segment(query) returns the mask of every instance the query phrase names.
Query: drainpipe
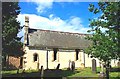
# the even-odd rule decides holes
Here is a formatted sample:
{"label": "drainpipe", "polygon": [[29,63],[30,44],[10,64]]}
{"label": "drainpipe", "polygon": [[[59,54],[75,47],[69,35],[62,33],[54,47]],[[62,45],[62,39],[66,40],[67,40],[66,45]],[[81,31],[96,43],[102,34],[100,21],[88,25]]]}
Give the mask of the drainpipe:
{"label": "drainpipe", "polygon": [[39,64],[40,66],[39,61],[39,54],[38,56],[38,60],[37,69],[39,69]]}
{"label": "drainpipe", "polygon": [[48,49],[47,52],[46,56],[47,60],[46,59],[47,63],[47,66],[46,66],[48,70]]}
{"label": "drainpipe", "polygon": [[84,60],[84,68],[85,66],[85,54],[83,50]]}

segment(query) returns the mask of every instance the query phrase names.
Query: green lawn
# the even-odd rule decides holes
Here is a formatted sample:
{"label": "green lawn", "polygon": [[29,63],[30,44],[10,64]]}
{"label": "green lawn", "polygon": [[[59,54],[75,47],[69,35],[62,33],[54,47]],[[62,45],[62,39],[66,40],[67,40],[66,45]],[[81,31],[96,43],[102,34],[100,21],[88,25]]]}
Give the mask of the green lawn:
{"label": "green lawn", "polygon": [[[57,71],[53,70],[49,71],[44,71],[45,74],[44,77],[99,77],[99,73],[98,72],[100,72],[100,68],[97,68],[97,72],[98,73],[92,73],[91,68],[87,68],[81,69],[79,68],[77,69],[73,72],[66,69],[64,69]],[[3,77],[6,76],[15,76],[20,77],[18,76],[22,77],[20,76],[25,77],[32,77],[30,76],[35,77],[40,77],[40,72],[37,71],[39,70],[28,70],[24,72],[26,73],[22,74],[22,70],[21,69],[19,74],[15,74],[17,73],[17,70],[12,70],[10,71],[2,71]],[[116,77],[120,77],[119,73],[120,75],[120,72],[110,72],[110,77],[114,77],[109,79],[115,79],[115,76]],[[116,78],[117,79],[119,78]]]}
{"label": "green lawn", "polygon": [[[67,77],[99,77],[100,68],[97,68],[97,73],[92,73],[92,72],[91,68],[87,68],[83,69],[78,69],[75,71],[79,73],[74,74],[70,76]],[[110,72],[110,77],[118,77],[119,76],[120,78],[120,72]]]}
{"label": "green lawn", "polygon": [[[17,74],[17,70],[4,70],[6,71],[2,71],[2,73],[3,75],[8,74]],[[38,70],[26,70],[25,73],[39,72],[38,71]],[[22,73],[23,70],[21,69],[20,68],[19,73]]]}
{"label": "green lawn", "polygon": [[94,73],[93,74],[90,68],[86,68],[84,69],[78,69],[74,72],[78,72],[77,73],[70,76],[68,77],[98,77],[98,74]]}

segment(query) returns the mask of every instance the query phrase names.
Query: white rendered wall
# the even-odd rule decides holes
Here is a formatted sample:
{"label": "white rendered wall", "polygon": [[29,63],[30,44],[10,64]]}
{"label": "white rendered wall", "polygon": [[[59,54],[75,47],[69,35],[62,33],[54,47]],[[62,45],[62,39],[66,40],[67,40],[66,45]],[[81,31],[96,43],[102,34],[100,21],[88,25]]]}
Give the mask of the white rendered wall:
{"label": "white rendered wall", "polygon": [[[48,51],[48,68],[51,69],[55,69],[59,63],[60,65],[60,69],[64,68],[68,68],[69,66],[69,61],[73,61],[75,62],[75,66],[76,68],[83,67],[84,67],[84,60],[85,59],[85,68],[86,67],[92,67],[92,60],[93,58],[91,58],[87,56],[89,55],[85,54],[85,57],[86,58],[84,58],[84,54],[83,52],[79,52],[79,59],[77,60],[75,59],[76,55],[76,52],[64,52],[58,51],[57,54],[57,60],[53,61],[53,51]],[[45,50],[29,50],[29,48],[27,47],[24,49],[26,50],[26,54],[23,56],[27,58],[22,61],[26,61],[28,62],[24,64],[23,62],[23,68],[27,70],[28,69],[37,69],[38,63],[39,61],[39,69],[40,69],[42,65],[45,70],[47,67],[47,51]],[[39,60],[34,62],[33,60],[33,56],[35,52],[36,53],[38,54],[38,58]],[[93,59],[96,59],[96,63],[97,65],[95,66],[99,67],[100,66],[99,62],[100,61],[96,58]],[[117,62],[112,61],[112,66],[116,66],[117,64]]]}

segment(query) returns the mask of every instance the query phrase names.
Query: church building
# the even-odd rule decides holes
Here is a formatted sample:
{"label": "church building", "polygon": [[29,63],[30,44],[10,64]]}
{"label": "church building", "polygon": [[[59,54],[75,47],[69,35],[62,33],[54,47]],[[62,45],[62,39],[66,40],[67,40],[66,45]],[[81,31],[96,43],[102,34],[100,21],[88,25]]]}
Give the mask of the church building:
{"label": "church building", "polygon": [[[89,35],[91,34],[88,34],[73,33],[67,32],[55,31],[47,30],[37,29],[29,28],[29,17],[26,16],[25,18],[24,35],[24,46],[23,48],[25,53],[23,57],[23,69],[27,70],[28,69],[40,69],[42,65],[44,69],[56,69],[57,65],[58,67],[58,64],[60,69],[65,68],[69,68],[71,66],[71,62],[74,62],[75,64],[75,68],[86,67],[91,67],[92,65],[92,59],[95,59],[97,63],[96,66],[99,67],[100,65],[100,61],[96,58],[92,58],[86,54],[85,55],[84,49],[91,45],[91,41],[88,40],[84,38]],[[114,63],[113,65],[115,65]]]}

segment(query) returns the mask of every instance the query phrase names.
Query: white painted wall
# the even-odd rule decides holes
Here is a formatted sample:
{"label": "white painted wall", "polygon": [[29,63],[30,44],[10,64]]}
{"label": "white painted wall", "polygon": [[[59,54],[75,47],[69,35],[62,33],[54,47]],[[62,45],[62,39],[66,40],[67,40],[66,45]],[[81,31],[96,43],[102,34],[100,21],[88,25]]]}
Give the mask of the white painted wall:
{"label": "white painted wall", "polygon": [[[60,65],[60,69],[64,68],[68,68],[69,66],[69,61],[75,61],[75,65],[76,69],[78,67],[83,67],[84,61],[84,54],[83,52],[79,52],[79,58],[76,62],[75,57],[76,52],[62,52],[58,51],[57,54],[57,60],[53,61],[53,51],[49,51],[48,54],[48,68],[51,69],[55,69],[59,63]],[[26,52],[27,53],[23,56],[27,58],[22,61],[26,61],[28,62],[24,64],[23,62],[23,68],[27,70],[28,69],[37,69],[37,66],[38,62],[39,62],[39,69],[40,69],[42,65],[45,70],[47,67],[47,51],[45,50],[29,50],[29,48],[27,47],[25,47]],[[86,55],[85,53],[85,67],[92,67],[92,60],[93,58],[88,57],[87,53]],[[38,61],[35,62],[33,60],[33,54],[36,53],[37,53],[39,57],[39,60],[40,61]],[[96,57],[95,60],[96,58],[97,67],[98,67],[100,66],[99,61]],[[116,60],[114,64],[114,61],[112,61],[112,66],[116,66],[117,64]]]}

